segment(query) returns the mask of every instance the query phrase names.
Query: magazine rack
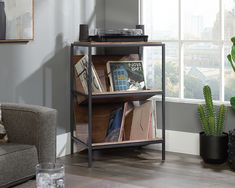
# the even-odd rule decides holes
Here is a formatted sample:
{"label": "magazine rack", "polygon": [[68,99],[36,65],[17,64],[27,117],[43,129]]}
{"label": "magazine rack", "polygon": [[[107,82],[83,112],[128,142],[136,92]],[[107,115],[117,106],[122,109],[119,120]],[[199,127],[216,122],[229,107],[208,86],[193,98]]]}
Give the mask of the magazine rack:
{"label": "magazine rack", "polygon": [[[151,144],[162,144],[162,160],[165,160],[165,44],[158,42],[76,42],[71,45],[70,76],[71,82],[71,86],[70,113],[71,115],[70,120],[71,142],[71,153],[75,152],[74,151],[74,143],[78,144],[89,150],[88,151],[88,166],[91,167],[93,162],[92,155],[93,150],[109,148],[115,148],[137,146],[143,146]],[[160,47],[162,51],[162,90],[152,90],[130,91],[116,91],[112,92],[92,93],[92,88],[91,84],[92,80],[92,62],[94,66],[102,59],[99,57],[95,58],[92,54],[92,49],[100,47],[105,48],[114,47],[118,48],[123,47],[131,47],[139,49],[139,55],[142,60],[143,48],[147,46],[152,47]],[[116,103],[120,102],[133,101],[141,101],[146,100],[156,95],[162,95],[162,138],[149,139],[145,140],[132,140],[116,142],[92,143],[93,126],[92,125],[93,107],[97,104],[107,104],[115,102]],[[75,70],[74,66],[78,59],[75,53],[75,48],[87,48],[88,56],[88,78],[87,82],[88,90],[88,94],[83,93],[79,92],[75,89]],[[74,135],[74,131],[76,126],[75,115],[75,100],[78,95],[83,97],[86,99],[81,103],[88,107],[88,133],[87,142],[78,138]],[[104,54],[103,56],[103,62],[108,60]]]}

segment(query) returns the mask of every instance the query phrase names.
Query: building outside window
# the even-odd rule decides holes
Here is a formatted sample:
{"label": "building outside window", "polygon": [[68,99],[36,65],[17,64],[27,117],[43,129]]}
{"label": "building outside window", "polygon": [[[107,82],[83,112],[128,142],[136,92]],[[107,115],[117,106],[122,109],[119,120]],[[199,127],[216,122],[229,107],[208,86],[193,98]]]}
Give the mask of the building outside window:
{"label": "building outside window", "polygon": [[[222,102],[230,100],[230,97],[235,95],[235,74],[232,70],[228,62],[226,57],[230,50],[231,45],[230,38],[235,35],[235,0],[145,0],[141,0],[140,19],[141,23],[145,25],[146,34],[149,34],[149,40],[156,40],[166,43],[166,89],[167,97],[186,99],[203,99],[203,95],[202,90],[203,86],[207,84],[211,86],[214,99]],[[153,48],[146,48],[144,54],[144,58],[149,60],[146,66],[147,84],[149,88],[161,89],[161,51]]]}

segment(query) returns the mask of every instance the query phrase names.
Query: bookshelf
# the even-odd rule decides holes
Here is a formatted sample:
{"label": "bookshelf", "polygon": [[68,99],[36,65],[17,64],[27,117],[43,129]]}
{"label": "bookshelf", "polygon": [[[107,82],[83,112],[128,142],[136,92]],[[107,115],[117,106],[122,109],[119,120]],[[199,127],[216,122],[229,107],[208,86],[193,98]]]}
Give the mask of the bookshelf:
{"label": "bookshelf", "polygon": [[[93,163],[92,154],[94,150],[110,148],[130,147],[135,146],[143,146],[151,144],[162,144],[162,160],[165,160],[165,44],[158,42],[153,41],[149,42],[140,42],[76,42],[72,43],[70,51],[71,55],[70,64],[70,83],[71,91],[70,110],[71,118],[70,116],[71,146],[71,153],[75,152],[73,149],[74,144],[79,144],[84,148],[88,150],[88,166],[92,168],[92,161]],[[92,62],[96,70],[103,70],[106,68],[105,63],[111,60],[114,61],[119,60],[124,56],[116,55],[93,55],[94,49],[99,48],[105,48],[114,47],[119,48],[126,47],[130,47],[138,48],[139,52],[138,55],[140,60],[142,59],[143,49],[145,46],[152,47],[157,47],[161,48],[162,52],[162,90],[151,90],[129,91],[107,91],[99,93],[92,93]],[[111,104],[117,105],[129,101],[144,101],[156,95],[162,95],[162,138],[158,138],[134,140],[125,140],[118,142],[109,142],[93,143],[92,137],[94,133],[93,120],[92,122],[93,112],[96,106],[104,105],[104,109],[106,104]],[[86,94],[80,91],[76,90],[75,70],[74,66],[76,63],[83,56],[75,54],[75,48],[82,48],[87,50],[88,60],[88,77],[87,79],[88,93]],[[74,131],[76,127],[76,119],[79,118],[79,113],[77,113],[75,109],[77,104],[76,101],[79,96],[85,98],[79,105],[86,106],[88,114],[87,129],[88,127],[88,135],[87,140],[81,139],[74,135]]]}

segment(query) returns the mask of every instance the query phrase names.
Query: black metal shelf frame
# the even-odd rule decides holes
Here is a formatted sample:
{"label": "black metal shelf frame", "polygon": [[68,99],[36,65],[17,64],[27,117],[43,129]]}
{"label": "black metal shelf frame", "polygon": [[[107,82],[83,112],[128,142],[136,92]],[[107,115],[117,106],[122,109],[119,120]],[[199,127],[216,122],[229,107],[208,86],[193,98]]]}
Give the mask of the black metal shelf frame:
{"label": "black metal shelf frame", "polygon": [[[84,146],[88,149],[88,167],[92,167],[93,158],[93,150],[109,148],[123,147],[136,146],[141,146],[150,144],[154,144],[161,143],[162,145],[162,160],[165,161],[165,44],[157,42],[98,42],[76,42],[71,44],[70,53],[70,122],[71,144],[71,154],[75,153],[74,152],[74,143],[80,144]],[[96,96],[92,94],[92,89],[91,85],[92,79],[92,48],[95,47],[107,47],[105,48],[112,47],[139,47],[139,52],[141,59],[143,55],[143,46],[156,47],[161,47],[162,55],[162,90],[155,93],[162,96],[162,138],[157,140],[147,140],[136,142],[130,142],[122,144],[114,143],[109,144],[105,145],[93,145],[92,142],[92,100],[96,98],[97,99],[107,97],[111,97],[107,95],[105,96],[98,95]],[[84,47],[88,48],[88,95],[83,94],[78,92],[74,90],[74,67],[73,56],[74,58],[75,47]],[[74,103],[76,99],[74,96],[79,95],[87,96],[88,100],[87,99],[88,107],[88,139],[87,143],[86,143],[79,139],[74,136],[74,132],[76,124],[75,125]]]}
{"label": "black metal shelf frame", "polygon": [[[110,102],[115,103],[113,102],[117,103],[129,101],[142,101],[150,98],[157,95],[162,95],[163,92],[160,90],[146,90],[142,91],[138,91],[134,92],[135,91],[123,92],[112,92],[94,93],[92,95],[92,100],[93,104],[110,103]],[[84,96],[85,98],[82,104],[87,104],[87,101],[88,95],[75,90],[74,92],[73,90],[74,95],[79,96]]]}

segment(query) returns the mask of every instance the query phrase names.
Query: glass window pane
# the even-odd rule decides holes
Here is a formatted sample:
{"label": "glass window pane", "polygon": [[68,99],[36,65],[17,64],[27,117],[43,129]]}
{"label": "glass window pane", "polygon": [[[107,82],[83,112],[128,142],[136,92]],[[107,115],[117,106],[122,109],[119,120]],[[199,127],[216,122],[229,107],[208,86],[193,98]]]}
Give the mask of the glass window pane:
{"label": "glass window pane", "polygon": [[235,96],[235,73],[234,73],[232,68],[230,64],[227,59],[227,55],[229,54],[231,50],[231,46],[232,44],[228,45],[225,45],[224,50],[224,61],[225,65],[224,70],[224,81],[225,89],[224,87],[225,93],[225,99],[223,100],[228,101],[230,101],[230,98],[233,96]]}
{"label": "glass window pane", "polygon": [[211,87],[213,95],[213,100],[219,100],[219,91],[220,69],[220,59],[219,46],[212,43],[192,43],[188,44],[184,44],[184,75],[185,73],[184,80],[184,90],[185,98],[198,99],[203,99],[203,86],[207,84]]}
{"label": "glass window pane", "polygon": [[224,39],[228,41],[231,37],[235,35],[235,1],[233,0],[224,0]]}
{"label": "glass window pane", "polygon": [[183,39],[190,40],[217,40],[221,38],[220,35],[220,27],[219,6],[219,0],[182,0],[182,33]]}
{"label": "glass window pane", "polygon": [[[166,96],[169,97],[179,97],[179,50],[178,43],[166,43]],[[161,54],[161,50],[158,46],[158,48],[154,48],[150,47],[152,48],[145,48],[144,56],[145,66],[145,71],[147,87],[153,89],[161,89],[162,87],[162,83]]]}
{"label": "glass window pane", "polygon": [[178,21],[179,23],[178,14],[178,0],[144,0],[143,3],[143,15],[142,17],[145,28],[146,34],[149,35],[150,39],[155,40],[174,40],[178,39]]}

